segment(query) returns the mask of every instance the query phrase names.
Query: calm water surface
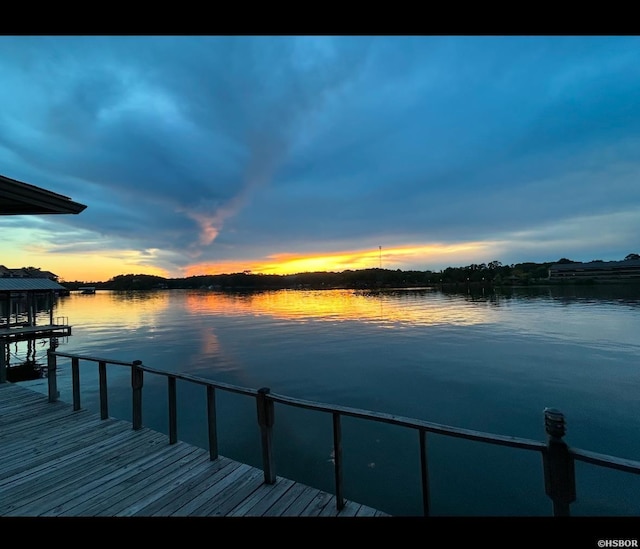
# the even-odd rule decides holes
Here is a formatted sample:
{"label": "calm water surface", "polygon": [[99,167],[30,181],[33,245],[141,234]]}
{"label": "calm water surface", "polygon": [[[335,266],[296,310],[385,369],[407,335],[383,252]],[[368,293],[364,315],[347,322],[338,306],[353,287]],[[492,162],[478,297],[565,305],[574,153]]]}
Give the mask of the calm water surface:
{"label": "calm water surface", "polygon": [[[571,446],[640,461],[640,286],[513,289],[497,293],[447,294],[434,289],[373,291],[336,290],[314,291],[292,290],[251,293],[226,293],[210,291],[99,292],[60,298],[54,315],[68,317],[74,334],[60,344],[60,351],[128,361],[139,359],[147,366],[195,375],[250,388],[269,387],[273,393],[427,420],[463,428],[544,441],[543,408],[560,408],[567,420],[567,443]],[[544,492],[541,454],[430,434],[428,447],[433,515],[551,515],[551,504]],[[421,515],[418,434],[413,430],[343,417],[344,496],[397,515]],[[274,437],[277,474],[334,492],[331,416],[277,405]],[[573,515],[640,515],[640,478],[576,462],[577,502],[571,506]],[[220,454],[261,467],[259,435],[253,398],[217,391]],[[202,387],[178,383],[179,438],[206,448],[206,395]],[[167,433],[165,378],[145,375],[143,423]],[[130,373],[127,367],[109,366],[109,415],[130,419]],[[81,368],[82,406],[98,410],[97,364],[85,362]],[[61,398],[71,401],[69,360],[59,359]]]}

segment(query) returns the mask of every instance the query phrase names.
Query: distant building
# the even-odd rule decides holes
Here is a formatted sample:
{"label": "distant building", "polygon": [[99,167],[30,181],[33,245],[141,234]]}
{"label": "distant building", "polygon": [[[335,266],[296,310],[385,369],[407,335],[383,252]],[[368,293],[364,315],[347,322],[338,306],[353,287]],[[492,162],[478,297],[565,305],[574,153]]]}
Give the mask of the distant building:
{"label": "distant building", "polygon": [[36,278],[47,279],[57,281],[59,276],[49,271],[44,271],[39,268],[30,267],[24,268],[8,268],[3,265],[0,265],[0,278]]}
{"label": "distant building", "polygon": [[27,273],[21,269],[12,269],[8,268],[3,265],[0,265],[0,278],[22,278],[27,276]]}
{"label": "distant building", "polygon": [[557,281],[584,280],[607,280],[640,279],[640,258],[620,261],[594,261],[586,263],[579,262],[567,263],[558,263],[554,264],[549,267],[549,280]]}
{"label": "distant building", "polygon": [[49,271],[44,271],[39,268],[28,267],[24,269],[27,273],[30,278],[45,278],[51,280],[57,281],[59,276]]}

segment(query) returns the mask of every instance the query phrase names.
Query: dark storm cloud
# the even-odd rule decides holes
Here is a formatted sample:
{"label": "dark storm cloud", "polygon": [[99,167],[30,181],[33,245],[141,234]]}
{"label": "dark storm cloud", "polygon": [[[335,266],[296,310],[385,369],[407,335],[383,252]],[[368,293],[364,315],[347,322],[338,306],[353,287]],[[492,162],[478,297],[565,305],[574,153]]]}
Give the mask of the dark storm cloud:
{"label": "dark storm cloud", "polygon": [[640,203],[635,179],[640,123],[640,40],[636,37],[189,37],[1,37],[0,64],[6,77],[0,95],[5,107],[0,113],[0,156],[4,164],[3,174],[46,186],[89,205],[88,211],[71,222],[114,248],[167,250],[183,256],[182,263],[291,251],[305,251],[371,245],[376,242],[451,242],[483,238],[508,238],[508,233],[596,214],[637,210]]}
{"label": "dark storm cloud", "polygon": [[[26,118],[3,117],[2,145],[36,168],[54,173],[58,178],[72,177],[98,189],[93,193],[74,193],[78,200],[88,197],[96,214],[82,217],[79,225],[138,240],[148,240],[149,245],[183,249],[188,242],[197,245],[197,218],[217,218],[215,229],[222,228],[225,219],[241,207],[250,188],[267,182],[283,159],[297,118],[317,105],[319,94],[345,77],[350,58],[322,71],[305,70],[305,51],[297,52],[301,68],[295,68],[297,49],[304,40],[200,37],[136,38],[28,38],[22,37],[2,42],[5,51],[20,51],[12,66],[16,87],[29,81],[47,91],[42,95],[32,94],[36,113],[21,105],[21,97],[12,96],[12,101],[26,114]],[[121,205],[95,207],[103,199]]]}

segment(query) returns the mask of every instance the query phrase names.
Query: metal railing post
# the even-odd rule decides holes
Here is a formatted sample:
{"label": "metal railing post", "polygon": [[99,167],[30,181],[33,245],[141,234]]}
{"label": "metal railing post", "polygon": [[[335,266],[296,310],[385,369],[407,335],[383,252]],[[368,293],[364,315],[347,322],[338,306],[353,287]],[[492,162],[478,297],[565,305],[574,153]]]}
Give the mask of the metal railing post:
{"label": "metal railing post", "polygon": [[99,361],[98,367],[99,375],[100,408],[101,419],[104,420],[108,419],[108,401],[107,386],[107,382],[106,361]]}
{"label": "metal railing post", "polygon": [[58,400],[59,393],[57,389],[57,358],[54,352],[55,348],[52,346],[47,352],[47,370],[48,392],[48,401],[52,403]]}
{"label": "metal railing post", "polygon": [[261,432],[262,453],[265,484],[275,484],[276,477],[273,458],[272,437],[272,429],[274,422],[274,402],[268,398],[270,388],[260,388],[256,397],[258,420]]}
{"label": "metal railing post", "polygon": [[177,434],[177,403],[176,380],[176,376],[168,376],[168,397],[169,419],[169,444],[176,444],[178,439]]}
{"label": "metal railing post", "polygon": [[548,436],[547,446],[543,454],[543,463],[546,494],[550,497],[553,503],[553,516],[570,516],[570,505],[576,498],[574,462],[567,445],[562,439],[566,432],[566,428],[564,415],[556,409],[550,408],[545,408],[544,413],[545,429]]}
{"label": "metal railing post", "polygon": [[143,363],[139,360],[135,360],[132,364],[131,376],[132,392],[132,421],[134,430],[140,430],[142,427],[142,398],[143,376],[144,371],[138,367]]}
{"label": "metal railing post", "polygon": [[74,411],[77,411],[81,409],[80,394],[80,385],[79,362],[79,357],[72,357],[72,383],[73,405]]}
{"label": "metal railing post", "polygon": [[427,453],[427,448],[426,431],[420,428],[419,433],[420,456],[421,470],[421,485],[422,489],[423,511],[424,516],[430,516],[430,498],[429,477]]}
{"label": "metal railing post", "polygon": [[218,458],[217,428],[216,407],[216,400],[215,389],[212,385],[207,385],[207,409],[208,431],[208,440],[210,459],[212,461]]}
{"label": "metal railing post", "polygon": [[345,502],[343,494],[343,473],[342,450],[342,441],[341,418],[340,413],[332,413],[334,455],[334,472],[335,480],[336,502],[336,507],[337,511],[341,511],[345,507]]}
{"label": "metal railing post", "polygon": [[6,360],[8,348],[9,348],[9,344],[4,342],[5,341],[0,341],[0,383],[7,383],[7,360]]}

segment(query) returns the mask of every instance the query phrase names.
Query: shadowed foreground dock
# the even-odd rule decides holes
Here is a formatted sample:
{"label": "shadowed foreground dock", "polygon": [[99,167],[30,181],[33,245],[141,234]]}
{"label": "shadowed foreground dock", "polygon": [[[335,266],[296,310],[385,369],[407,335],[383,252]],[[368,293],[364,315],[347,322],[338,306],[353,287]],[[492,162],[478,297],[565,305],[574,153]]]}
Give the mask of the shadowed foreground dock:
{"label": "shadowed foreground dock", "polygon": [[350,501],[338,513],[334,495],[279,477],[273,485],[265,484],[262,470],[221,456],[211,461],[208,451],[182,442],[170,445],[166,435],[146,428],[135,431],[129,422],[112,418],[101,420],[100,416],[86,410],[74,411],[72,405],[62,402],[49,403],[45,395],[12,383],[2,383],[0,387],[0,516],[29,517],[43,516],[92,517],[163,517],[170,516],[247,517],[270,516],[303,517],[321,516],[334,517],[366,517],[389,516],[382,512]]}

